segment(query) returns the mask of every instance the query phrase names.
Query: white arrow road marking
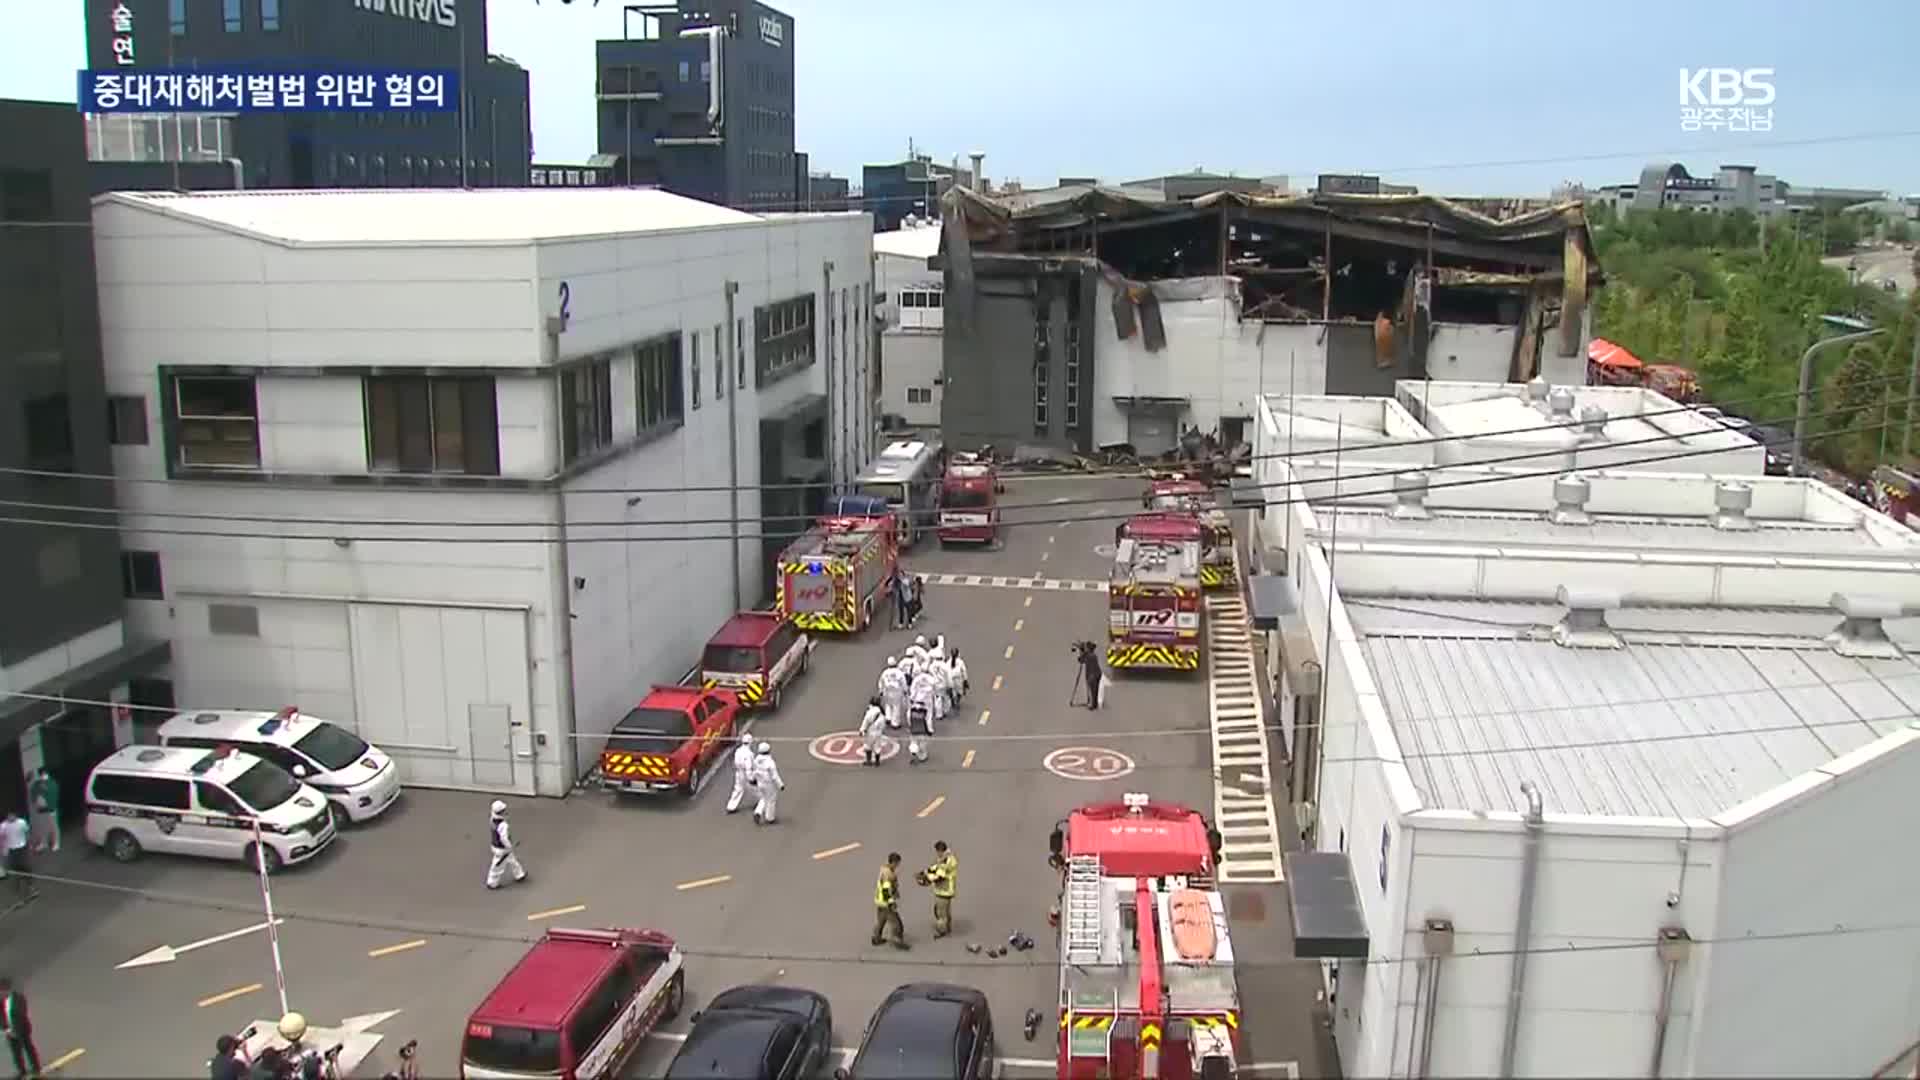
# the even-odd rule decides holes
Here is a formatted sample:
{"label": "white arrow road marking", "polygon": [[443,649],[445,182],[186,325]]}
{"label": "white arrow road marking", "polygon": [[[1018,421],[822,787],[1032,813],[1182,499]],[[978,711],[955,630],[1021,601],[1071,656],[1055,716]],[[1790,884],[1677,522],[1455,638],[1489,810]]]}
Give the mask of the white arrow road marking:
{"label": "white arrow road marking", "polygon": [[[149,951],[116,966],[118,970],[170,963],[176,960],[182,955],[213,945],[232,940],[267,929],[268,923],[264,921],[262,923],[179,946],[162,946]],[[277,917],[272,923],[283,926],[285,920]]]}
{"label": "white arrow road marking", "polygon": [[341,1021],[339,1028],[353,1034],[361,1034],[400,1014],[402,1010],[388,1010],[349,1017]]}

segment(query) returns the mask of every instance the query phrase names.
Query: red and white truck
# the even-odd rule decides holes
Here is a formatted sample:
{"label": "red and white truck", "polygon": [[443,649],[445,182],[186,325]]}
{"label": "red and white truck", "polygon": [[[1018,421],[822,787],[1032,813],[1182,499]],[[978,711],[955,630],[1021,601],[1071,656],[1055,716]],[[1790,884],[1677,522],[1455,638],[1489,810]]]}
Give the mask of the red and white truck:
{"label": "red and white truck", "polygon": [[1209,589],[1223,588],[1234,582],[1234,539],[1229,514],[1218,504],[1214,489],[1205,482],[1181,473],[1173,473],[1150,480],[1142,505],[1150,511],[1193,515],[1202,527],[1202,545],[1200,573],[1202,587]]}
{"label": "red and white truck", "polygon": [[1116,668],[1158,668],[1197,672],[1200,660],[1201,578],[1203,527],[1191,513],[1148,513],[1133,516],[1116,529],[1116,552],[1109,583],[1108,667]]}
{"label": "red and white truck", "polygon": [[898,561],[895,516],[842,516],[824,517],[783,552],[777,564],[776,610],[801,630],[856,634],[870,624],[890,593]]}

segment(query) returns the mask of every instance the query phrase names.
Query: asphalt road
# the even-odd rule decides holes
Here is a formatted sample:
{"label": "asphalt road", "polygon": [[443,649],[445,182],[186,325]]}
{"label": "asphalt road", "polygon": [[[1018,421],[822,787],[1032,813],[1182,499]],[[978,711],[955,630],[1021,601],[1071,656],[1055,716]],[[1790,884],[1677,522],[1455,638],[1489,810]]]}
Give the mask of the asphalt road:
{"label": "asphalt road", "polygon": [[1845,271],[1851,266],[1857,268],[1857,281],[1864,285],[1881,286],[1891,280],[1900,296],[1910,294],[1916,286],[1912,263],[1913,249],[1905,246],[1865,249],[1852,255],[1830,257],[1823,260],[1827,265]]}
{"label": "asphalt road", "polygon": [[[1211,767],[1203,684],[1195,678],[1125,678],[1102,713],[1067,708],[1075,671],[1067,643],[1103,633],[1105,596],[1101,592],[992,587],[932,587],[920,633],[944,632],[968,659],[974,693],[940,731],[930,764],[911,768],[900,755],[876,770],[815,759],[808,747],[818,736],[854,728],[886,655],[907,645],[909,634],[880,632],[820,646],[809,675],[755,731],[774,741],[787,786],[775,827],[721,812],[730,777],[724,772],[692,803],[615,803],[598,793],[511,803],[516,837],[530,881],[492,893],[483,888],[487,795],[412,790],[384,819],[348,833],[323,857],[272,882],[289,1000],[316,1025],[392,1009],[385,1046],[359,1073],[378,1076],[397,1044],[418,1037],[427,1076],[453,1075],[464,1017],[546,925],[655,926],[676,935],[687,954],[691,1007],[733,984],[769,980],[810,987],[831,997],[840,1045],[856,1045],[869,1012],[898,983],[934,979],[969,983],[989,993],[1015,1076],[1047,1073],[1058,980],[1045,914],[1058,880],[1045,865],[1047,833],[1075,805],[1136,790],[1201,807],[1210,805]],[[116,965],[161,945],[180,947],[263,923],[256,879],[239,866],[153,857],[132,866],[116,865],[76,844],[38,869],[69,881],[44,883],[40,899],[0,919],[0,963],[30,995],[42,1057],[74,1076],[201,1075],[215,1035],[279,1013],[268,941],[260,932],[190,950],[171,963],[118,971]],[[999,551],[922,549],[911,562],[918,571],[1104,579],[1113,522],[1085,519],[1137,507],[1138,480],[1047,479],[1015,483],[1006,500],[1038,504],[1009,517],[1077,520],[1010,528]],[[1291,961],[1283,886],[1237,889],[1231,899],[1252,1057],[1278,1076],[1296,1059],[1314,1076],[1313,965]],[[870,947],[874,874],[889,849],[923,866],[941,838],[951,844],[961,863],[955,935],[932,941],[928,895],[911,889],[905,906],[913,952]],[[1069,747],[1129,772],[1109,779],[1065,780],[1042,767],[1049,752]],[[686,1016],[642,1051],[629,1076],[659,1076]],[[1002,943],[1016,929],[1034,935],[1041,947],[997,960],[968,954],[966,943]],[[1019,1021],[1029,1007],[1047,1018],[1038,1042],[1021,1041]],[[1118,501],[1094,507],[1072,501],[1105,493]]]}

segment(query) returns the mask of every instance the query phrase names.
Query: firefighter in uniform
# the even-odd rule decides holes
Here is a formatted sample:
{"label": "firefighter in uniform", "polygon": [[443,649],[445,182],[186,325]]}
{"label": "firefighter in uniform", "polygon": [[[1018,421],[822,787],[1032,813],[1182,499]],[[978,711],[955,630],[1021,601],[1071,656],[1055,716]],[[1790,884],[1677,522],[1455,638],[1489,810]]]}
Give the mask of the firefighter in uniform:
{"label": "firefighter in uniform", "polygon": [[777,801],[779,793],[784,790],[784,784],[768,742],[762,740],[758,745],[752,761],[752,779],[759,798],[754,811],[754,819],[757,824],[771,825],[776,822]]}
{"label": "firefighter in uniform", "polygon": [[877,946],[887,943],[887,932],[891,930],[893,947],[903,950],[910,948],[904,936],[904,927],[899,911],[899,895],[898,868],[903,856],[896,852],[889,854],[879,873],[874,899],[876,920],[870,943]]}
{"label": "firefighter in uniform", "polygon": [[733,775],[733,784],[730,796],[725,806],[725,813],[732,814],[738,810],[753,780],[754,753],[752,739],[747,735],[742,735],[732,757]]}
{"label": "firefighter in uniform", "polygon": [[878,766],[881,762],[881,754],[887,722],[886,714],[882,707],[882,699],[878,694],[870,698],[868,706],[859,726],[859,730],[862,737],[864,756],[864,764],[868,766]]}
{"label": "firefighter in uniform", "polygon": [[510,873],[514,883],[524,881],[527,875],[516,855],[507,818],[508,810],[504,801],[492,801],[490,809],[490,862],[486,877],[486,886],[490,889],[498,889]]}
{"label": "firefighter in uniform", "polygon": [[933,933],[935,938],[945,937],[952,932],[952,905],[957,889],[957,858],[950,850],[945,841],[939,841],[934,844],[935,860],[922,874],[925,883],[933,890]]}
{"label": "firefighter in uniform", "polygon": [[902,727],[905,721],[906,701],[908,685],[908,674],[894,657],[889,657],[886,668],[879,677],[879,688],[887,725],[896,729]]}

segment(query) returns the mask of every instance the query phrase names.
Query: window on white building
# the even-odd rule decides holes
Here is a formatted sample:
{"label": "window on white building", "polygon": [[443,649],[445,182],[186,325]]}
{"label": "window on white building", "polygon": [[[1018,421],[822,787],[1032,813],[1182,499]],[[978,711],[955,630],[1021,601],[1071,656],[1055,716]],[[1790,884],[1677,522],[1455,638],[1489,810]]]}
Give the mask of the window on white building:
{"label": "window on white building", "polygon": [[816,295],[808,294],[756,308],[754,313],[757,368],[757,386],[764,387],[814,363]]}
{"label": "window on white building", "polygon": [[908,387],[907,392],[907,404],[931,404],[932,391],[930,387]]}
{"label": "window on white building", "polygon": [[711,341],[714,371],[714,398],[718,400],[724,398],[726,389],[727,367],[724,354],[723,333],[723,325],[716,324],[713,328],[713,332]]}
{"label": "window on white building", "polygon": [[178,423],[178,461],[182,467],[258,468],[260,464],[257,411],[254,378],[243,376],[181,376],[173,377],[174,406]]}
{"label": "window on white building", "polygon": [[164,586],[159,553],[149,551],[126,551],[121,554],[121,569],[123,585],[123,597],[130,599],[144,599],[159,600],[164,599]]}
{"label": "window on white building", "polygon": [[214,635],[259,637],[259,612],[257,606],[213,603],[208,605],[209,632]]}
{"label": "window on white building", "polygon": [[599,358],[576,365],[561,375],[561,398],[563,410],[563,440],[566,463],[570,464],[612,444],[611,360]]}
{"label": "window on white building", "polygon": [[700,353],[700,345],[701,335],[696,331],[689,336],[689,377],[688,382],[691,395],[691,408],[696,411],[701,407],[702,375]]}
{"label": "window on white building", "polygon": [[369,466],[376,472],[499,475],[497,404],[494,381],[491,377],[448,377],[444,378],[368,376],[364,381],[364,392]]}
{"label": "window on white building", "polygon": [[137,395],[113,395],[108,398],[109,442],[114,445],[147,445],[149,441],[149,429],[144,397]]}
{"label": "window on white building", "polygon": [[661,427],[682,423],[684,416],[681,359],[681,336],[676,332],[637,346],[635,373],[637,432],[645,433]]}

